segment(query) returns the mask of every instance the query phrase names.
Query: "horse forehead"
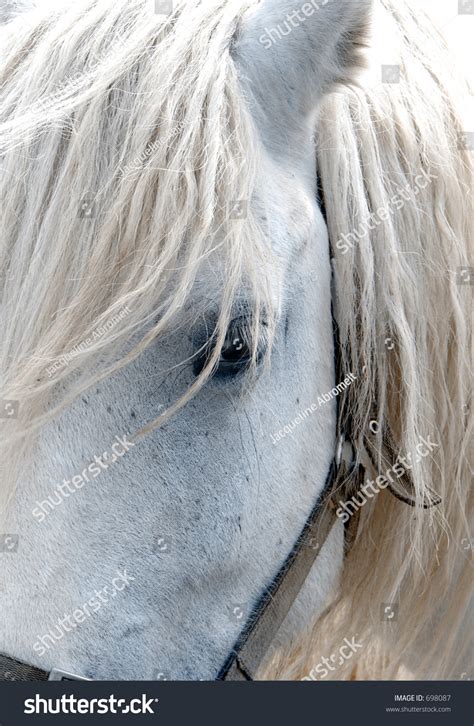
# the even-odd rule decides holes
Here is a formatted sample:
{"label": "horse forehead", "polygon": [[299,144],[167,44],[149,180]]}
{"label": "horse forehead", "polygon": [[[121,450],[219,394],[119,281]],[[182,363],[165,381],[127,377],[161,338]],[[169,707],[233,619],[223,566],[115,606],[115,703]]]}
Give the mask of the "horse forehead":
{"label": "horse forehead", "polygon": [[[316,239],[326,245],[326,228],[314,194],[303,181],[294,174],[286,172],[282,173],[275,172],[261,180],[256,193],[251,200],[241,200],[238,204],[238,213],[243,215],[241,220],[233,220],[244,225],[250,212],[255,218],[273,254],[266,275],[274,294],[274,302],[278,305],[281,289],[286,287],[292,274],[297,274],[298,266],[293,264],[311,244]],[[226,276],[225,260],[217,253],[203,261],[191,296],[196,302],[213,298],[218,301],[219,291]],[[240,292],[240,304],[245,306],[247,294],[244,287]]]}
{"label": "horse forehead", "polygon": [[310,142],[305,145],[308,164],[301,165],[295,154],[293,161],[286,156],[279,156],[263,146],[260,155],[260,164],[253,197],[249,202],[249,207],[259,221],[266,234],[271,236],[270,243],[274,246],[280,242],[280,235],[292,244],[308,238],[318,221],[318,211],[316,189],[316,164],[311,162],[314,156],[314,148]]}

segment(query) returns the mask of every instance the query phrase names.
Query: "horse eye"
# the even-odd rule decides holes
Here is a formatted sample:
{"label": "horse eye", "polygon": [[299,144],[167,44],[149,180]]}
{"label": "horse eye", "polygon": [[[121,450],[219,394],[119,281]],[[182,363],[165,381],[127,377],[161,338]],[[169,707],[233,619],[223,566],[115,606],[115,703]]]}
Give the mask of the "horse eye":
{"label": "horse eye", "polygon": [[238,325],[232,324],[228,330],[221,353],[221,362],[228,364],[237,364],[241,365],[244,362],[248,363],[251,358],[251,351],[247,342],[246,343],[245,335],[241,328]]}
{"label": "horse eye", "polygon": [[[219,377],[234,376],[248,368],[251,363],[253,355],[251,339],[249,339],[248,322],[247,318],[237,318],[230,323],[225,338],[218,363],[214,372],[214,376]],[[209,359],[212,349],[211,344],[199,357],[194,364],[194,374],[199,376]],[[260,350],[257,353],[257,364],[262,356]]]}

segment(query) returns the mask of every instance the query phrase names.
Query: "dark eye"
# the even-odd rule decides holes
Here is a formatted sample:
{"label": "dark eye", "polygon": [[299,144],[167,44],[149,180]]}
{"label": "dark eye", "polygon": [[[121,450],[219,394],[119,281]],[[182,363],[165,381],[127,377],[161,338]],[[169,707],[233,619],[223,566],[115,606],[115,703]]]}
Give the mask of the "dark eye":
{"label": "dark eye", "polygon": [[[230,323],[221,351],[220,358],[214,372],[214,376],[233,376],[247,369],[251,364],[253,355],[252,344],[249,338],[249,326],[247,318],[237,318]],[[194,363],[194,371],[195,375],[199,375],[205,366],[212,352],[212,348],[210,344]],[[260,345],[257,354],[257,364],[263,356],[264,350],[260,350]]]}
{"label": "dark eye", "polygon": [[229,327],[221,353],[221,359],[219,364],[219,368],[226,366],[241,366],[249,363],[251,359],[252,355],[249,345],[246,339],[246,333],[242,324],[239,324],[239,321],[233,321]]}

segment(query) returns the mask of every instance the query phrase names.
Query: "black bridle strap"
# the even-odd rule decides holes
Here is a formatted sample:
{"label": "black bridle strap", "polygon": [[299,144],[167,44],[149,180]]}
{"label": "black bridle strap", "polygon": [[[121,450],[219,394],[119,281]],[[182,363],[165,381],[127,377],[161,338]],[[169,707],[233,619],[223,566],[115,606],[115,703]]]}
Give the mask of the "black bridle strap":
{"label": "black bridle strap", "polygon": [[29,665],[3,654],[0,654],[0,681],[46,681],[49,677],[49,673],[39,668]]}
{"label": "black bridle strap", "polygon": [[[279,629],[302,589],[309,574],[318,557],[333,526],[338,519],[336,512],[336,505],[333,499],[339,481],[347,476],[347,469],[343,461],[337,462],[333,460],[327,478],[323,493],[311,513],[297,542],[282,568],[261,600],[228,659],[218,676],[217,680],[253,680],[264,660]],[[346,544],[350,543],[353,533],[346,531]]]}
{"label": "black bridle strap", "polygon": [[91,680],[82,676],[60,670],[55,668],[51,671],[47,671],[0,653],[0,681],[74,681],[88,681]]}

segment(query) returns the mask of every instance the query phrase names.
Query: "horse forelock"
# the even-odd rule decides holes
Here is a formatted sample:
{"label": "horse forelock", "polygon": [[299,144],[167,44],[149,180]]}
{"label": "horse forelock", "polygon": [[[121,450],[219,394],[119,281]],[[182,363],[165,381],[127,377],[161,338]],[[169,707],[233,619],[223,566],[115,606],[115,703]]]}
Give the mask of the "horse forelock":
{"label": "horse forelock", "polygon": [[[28,345],[21,351],[12,326],[9,347],[18,353],[15,367],[8,366],[5,384],[14,398],[18,385],[33,398],[46,394],[77,367],[83,368],[101,351],[111,350],[153,319],[158,321],[118,365],[123,365],[172,324],[177,312],[186,307],[204,260],[215,260],[216,273],[207,294],[218,310],[216,357],[232,310],[245,287],[256,327],[262,310],[274,307],[264,275],[269,252],[251,204],[259,148],[250,115],[241,97],[236,69],[230,54],[232,40],[247,2],[176,3],[170,16],[151,16],[148,3],[81,1],[55,15],[39,14],[28,29],[8,36],[6,58],[2,73],[4,109],[1,142],[11,172],[3,177],[7,209],[23,209],[18,226],[9,222],[3,262],[10,275],[2,293],[5,308],[23,296]],[[45,370],[126,307],[129,314],[49,379]],[[27,314],[28,289],[36,287],[36,302]],[[245,207],[245,225],[239,218],[238,205]],[[11,183],[23,176],[26,185]],[[48,52],[54,42],[57,52]],[[253,148],[252,159],[245,151]]]}

